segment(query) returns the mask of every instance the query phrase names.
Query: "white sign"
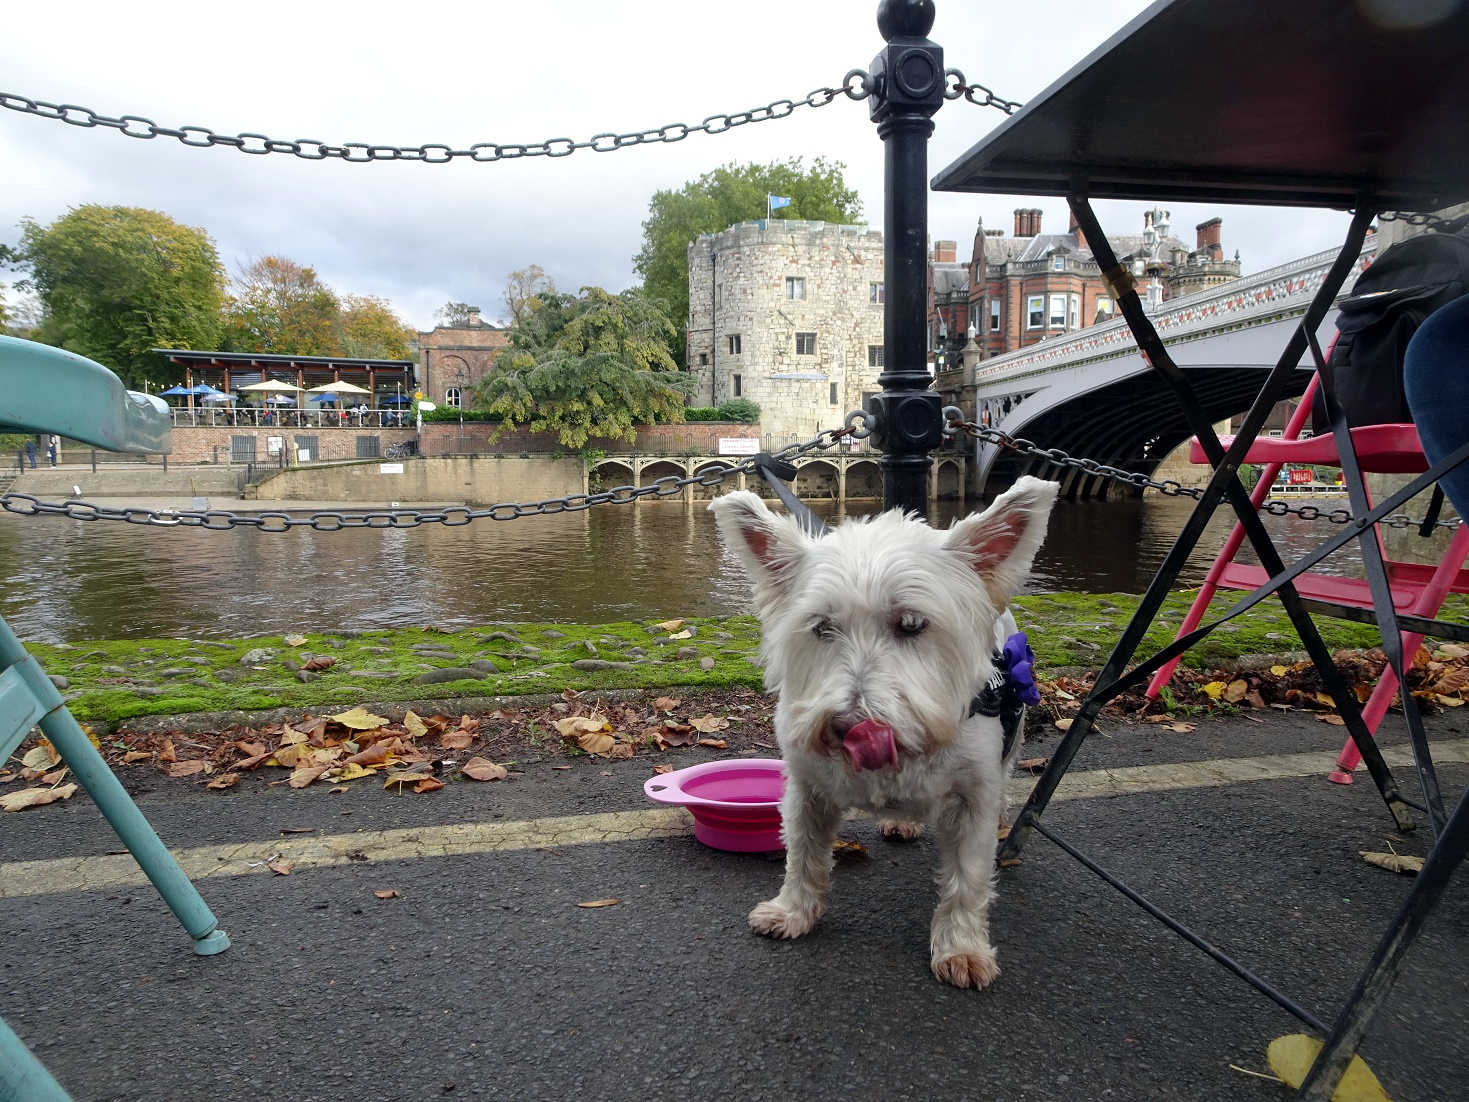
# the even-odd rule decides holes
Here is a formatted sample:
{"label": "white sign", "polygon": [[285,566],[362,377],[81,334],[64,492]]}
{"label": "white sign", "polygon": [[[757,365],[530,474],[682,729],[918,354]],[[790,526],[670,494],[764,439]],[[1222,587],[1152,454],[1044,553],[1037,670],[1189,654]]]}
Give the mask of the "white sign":
{"label": "white sign", "polygon": [[269,455],[278,455],[282,450],[284,441],[282,436],[267,436],[267,451]]}
{"label": "white sign", "polygon": [[718,443],[718,455],[754,455],[759,453],[759,439],[754,437],[728,438],[720,437]]}
{"label": "white sign", "polygon": [[387,475],[404,473],[404,463],[379,463],[379,473]]}
{"label": "white sign", "polygon": [[425,412],[433,412],[437,407],[435,403],[421,400],[417,404],[418,409]]}

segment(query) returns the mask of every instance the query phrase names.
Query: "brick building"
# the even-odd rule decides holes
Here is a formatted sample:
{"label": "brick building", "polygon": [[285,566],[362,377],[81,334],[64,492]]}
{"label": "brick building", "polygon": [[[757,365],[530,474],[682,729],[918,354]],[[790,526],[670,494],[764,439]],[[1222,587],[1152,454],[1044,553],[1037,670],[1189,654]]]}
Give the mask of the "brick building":
{"label": "brick building", "polygon": [[450,408],[472,408],[475,403],[469,391],[488,373],[501,352],[508,345],[508,329],[482,322],[478,308],[472,310],[468,324],[461,327],[436,326],[432,331],[417,333],[418,359],[418,384],[428,400]]}
{"label": "brick building", "polygon": [[686,359],[695,382],[694,405],[716,405],[732,398],[748,398],[761,406],[762,437],[767,446],[780,446],[832,427],[879,388],[876,380],[883,367],[883,234],[863,226],[787,220],[740,222],[721,233],[702,235],[688,247],[690,304]]}

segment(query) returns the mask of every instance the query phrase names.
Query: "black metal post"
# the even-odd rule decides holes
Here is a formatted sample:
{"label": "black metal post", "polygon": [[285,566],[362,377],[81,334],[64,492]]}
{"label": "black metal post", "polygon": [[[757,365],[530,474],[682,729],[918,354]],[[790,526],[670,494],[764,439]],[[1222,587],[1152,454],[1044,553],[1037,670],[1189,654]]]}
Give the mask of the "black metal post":
{"label": "black metal post", "polygon": [[873,60],[870,75],[870,115],[885,146],[884,258],[885,298],[884,325],[885,368],[876,381],[885,389],[872,399],[875,443],[883,450],[884,505],[927,515],[930,452],[942,442],[942,400],[931,388],[927,364],[927,141],[933,130],[932,116],[943,103],[944,77],[942,49],[925,37],[934,23],[934,0],[882,0],[877,11],[878,29],[888,44]]}

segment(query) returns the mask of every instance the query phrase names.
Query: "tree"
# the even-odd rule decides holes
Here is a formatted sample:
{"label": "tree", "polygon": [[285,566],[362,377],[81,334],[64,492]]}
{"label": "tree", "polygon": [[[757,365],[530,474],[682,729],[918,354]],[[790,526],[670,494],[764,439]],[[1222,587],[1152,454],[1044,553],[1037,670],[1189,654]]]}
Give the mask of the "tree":
{"label": "tree", "polygon": [[357,358],[408,359],[410,342],[414,336],[414,331],[398,318],[387,301],[376,297],[347,295],[343,297],[340,319],[340,352],[347,356]]}
{"label": "tree", "polygon": [[225,349],[229,351],[329,356],[340,354],[339,314],[340,304],[337,295],[320,280],[315,270],[280,256],[265,256],[238,270],[233,283],[233,293],[224,306]]}
{"label": "tree", "polygon": [[554,431],[562,445],[580,449],[591,437],[633,440],[636,425],[661,420],[680,421],[687,393],[687,379],[668,353],[667,343],[677,329],[656,303],[635,289],[614,295],[599,287],[585,287],[579,296],[553,292],[538,297],[539,301],[511,331],[509,349],[499,357],[494,371],[476,386],[477,405],[505,417],[503,428],[529,427],[532,431]]}
{"label": "tree", "polygon": [[533,264],[526,268],[514,271],[508,276],[504,299],[511,326],[520,323],[536,310],[545,297],[557,293],[554,284],[539,265]]}
{"label": "tree", "polygon": [[440,325],[450,328],[463,328],[468,326],[478,313],[478,308],[465,303],[449,302],[435,312],[435,319]]}
{"label": "tree", "polygon": [[217,345],[225,278],[214,244],[204,230],[183,226],[159,212],[138,208],[89,204],[77,207],[47,227],[24,218],[20,248],[6,251],[8,263],[28,269],[30,275],[17,289],[36,291],[42,314],[31,338],[79,353],[114,370],[131,386],[139,389],[146,378],[156,379],[162,371],[152,348],[210,348]]}
{"label": "tree", "polygon": [[[860,221],[863,212],[858,194],[844,183],[842,164],[818,157],[808,170],[800,158],[763,165],[725,165],[685,184],[681,189],[655,191],[649,206],[649,217],[643,223],[643,244],[633,263],[643,278],[643,291],[663,304],[666,314],[676,320],[680,333],[686,324],[689,310],[687,247],[698,235],[719,232],[740,221],[766,217],[768,194],[789,198],[792,203],[774,212],[774,218],[850,223]],[[685,348],[680,340],[674,347],[677,360],[682,363]]]}

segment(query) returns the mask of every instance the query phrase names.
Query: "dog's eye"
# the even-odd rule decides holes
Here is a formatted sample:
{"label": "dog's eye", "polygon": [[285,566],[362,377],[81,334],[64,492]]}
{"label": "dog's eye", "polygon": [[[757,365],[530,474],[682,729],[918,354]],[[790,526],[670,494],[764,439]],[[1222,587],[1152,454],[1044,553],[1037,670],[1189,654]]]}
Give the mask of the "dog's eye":
{"label": "dog's eye", "polygon": [[913,637],[920,635],[928,626],[926,618],[916,613],[909,612],[904,614],[897,620],[896,631],[900,636]]}
{"label": "dog's eye", "polygon": [[813,625],[812,630],[818,639],[824,641],[828,641],[836,636],[836,628],[833,622],[830,618],[823,618]]}

